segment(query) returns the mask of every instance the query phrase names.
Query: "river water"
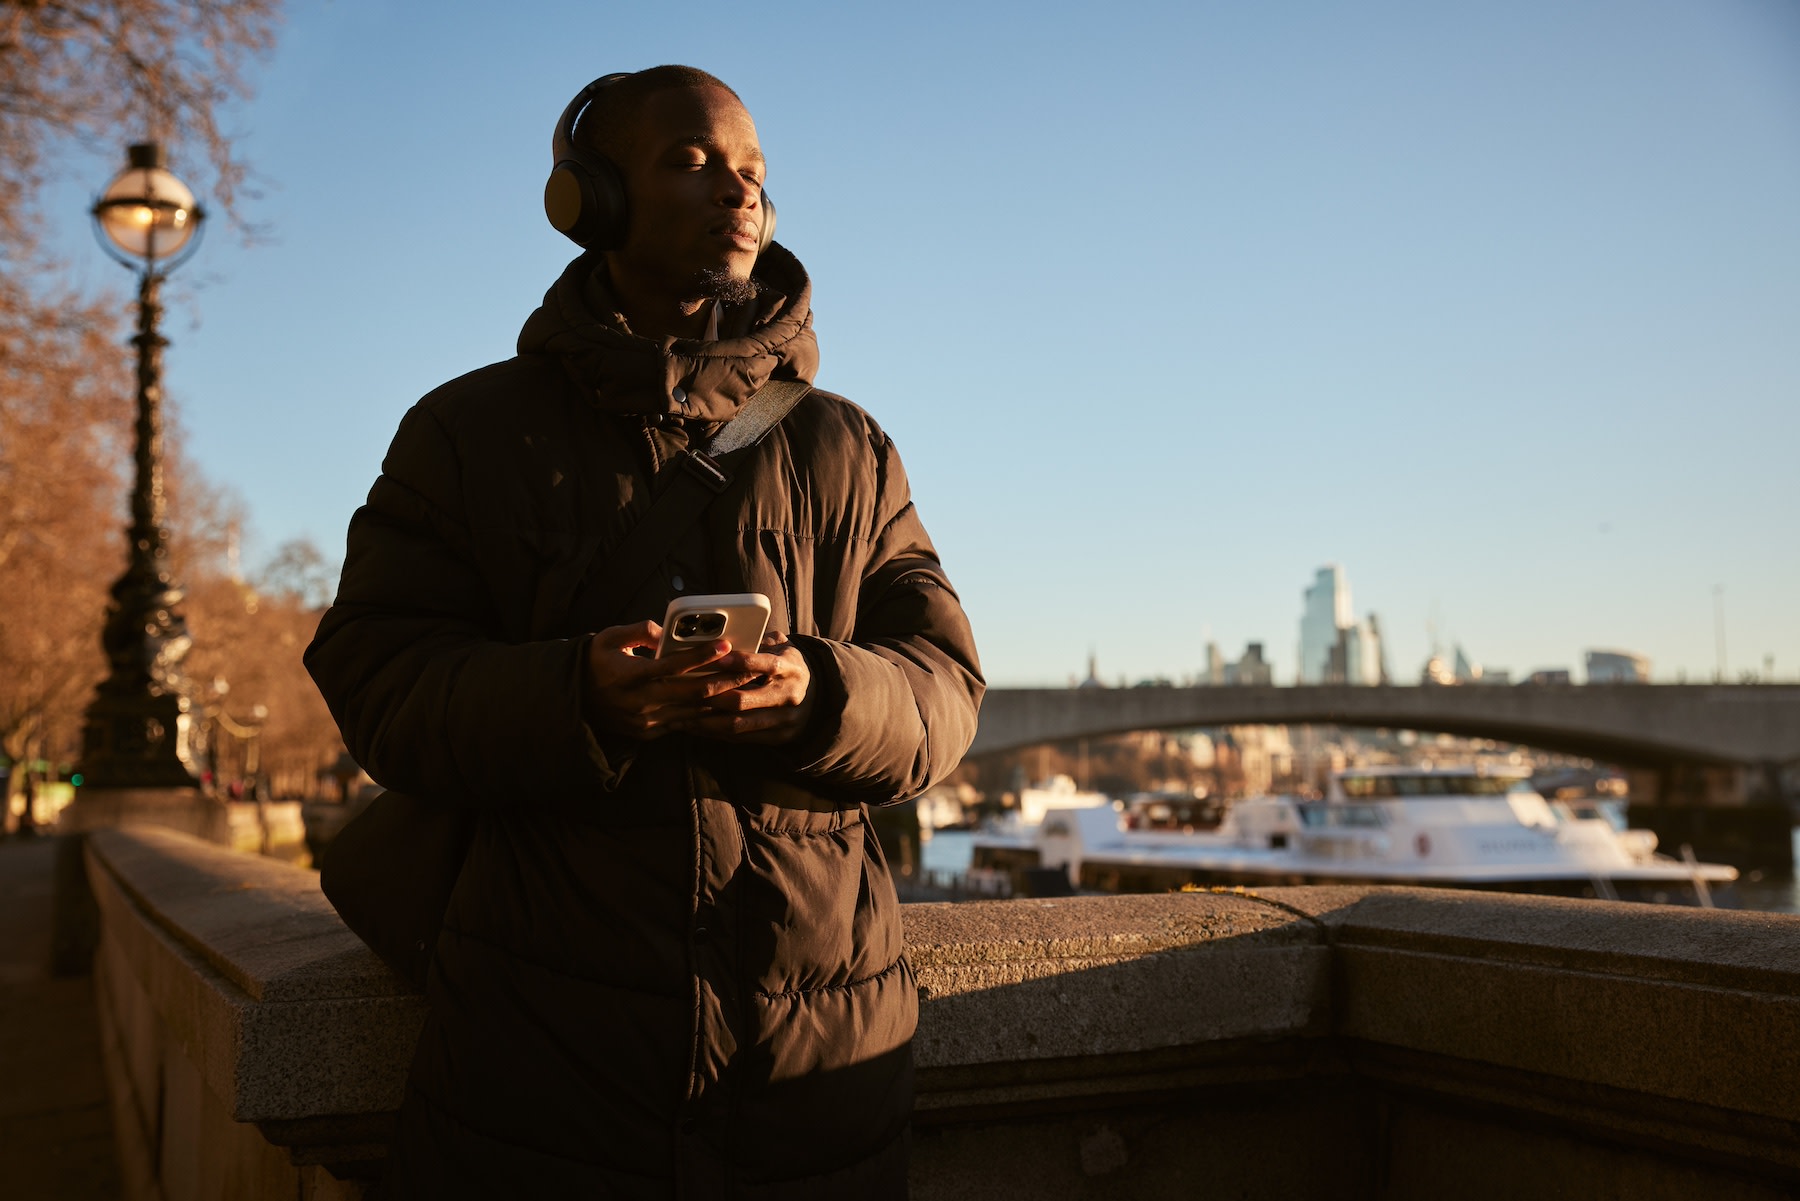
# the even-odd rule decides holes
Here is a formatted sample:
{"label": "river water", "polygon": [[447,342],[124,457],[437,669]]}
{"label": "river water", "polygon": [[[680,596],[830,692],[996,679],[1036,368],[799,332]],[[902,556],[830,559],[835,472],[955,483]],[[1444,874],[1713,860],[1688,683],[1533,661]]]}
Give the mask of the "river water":
{"label": "river water", "polygon": [[[1746,910],[1782,913],[1800,913],[1800,883],[1791,876],[1765,876],[1759,878],[1741,877],[1735,887],[1739,907]],[[1794,848],[1794,860],[1800,864],[1800,826],[1791,831]]]}
{"label": "river water", "polygon": [[[1765,876],[1753,879],[1748,877],[1740,879],[1735,888],[1738,907],[1746,910],[1781,913],[1800,913],[1800,882],[1789,876]],[[924,844],[921,856],[922,865],[926,872],[940,876],[961,875],[970,865],[974,834],[964,830],[936,831]],[[1793,831],[1796,861],[1800,861],[1800,826]]]}

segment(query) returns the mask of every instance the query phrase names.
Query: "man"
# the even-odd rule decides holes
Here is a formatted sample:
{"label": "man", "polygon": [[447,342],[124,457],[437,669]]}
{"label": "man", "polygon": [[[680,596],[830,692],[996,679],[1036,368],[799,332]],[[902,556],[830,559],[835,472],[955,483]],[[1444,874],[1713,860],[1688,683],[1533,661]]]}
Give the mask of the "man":
{"label": "man", "polygon": [[[435,390],[406,415],[366,504],[353,519],[340,592],[306,657],[355,757],[380,784],[479,815],[431,968],[428,1017],[400,1115],[385,1188],[399,1197],[903,1197],[916,991],[901,952],[896,897],[865,809],[918,794],[952,768],[970,742],[983,686],[968,625],[915,512],[894,446],[868,416],[841,397],[813,391],[764,440],[621,612],[597,612],[612,555],[680,463],[769,380],[810,380],[817,363],[805,270],[765,237],[764,161],[749,113],[723,83],[692,68],[660,67],[596,85],[571,140],[623,186],[623,228],[597,232],[523,327],[518,355]],[[760,647],[707,646],[662,659],[647,657],[672,596],[761,591],[772,601],[771,633]]]}

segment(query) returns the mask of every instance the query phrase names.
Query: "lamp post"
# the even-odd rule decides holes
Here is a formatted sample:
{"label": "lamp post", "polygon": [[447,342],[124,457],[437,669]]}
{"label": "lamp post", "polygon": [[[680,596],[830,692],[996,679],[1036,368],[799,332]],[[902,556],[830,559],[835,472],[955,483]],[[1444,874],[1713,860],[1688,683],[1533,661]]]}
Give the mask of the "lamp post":
{"label": "lamp post", "polygon": [[158,331],[161,286],[168,273],[194,250],[204,213],[189,189],[164,167],[161,149],[152,143],[130,146],[127,166],[108,186],[91,209],[102,245],[118,261],[139,273],[138,309],[135,450],[127,567],[114,585],[102,639],[110,670],[87,710],[83,736],[83,775],[88,789],[192,789],[199,785],[192,704],[180,664],[191,642],[178,606],[184,595],[170,573],[162,468],[161,364],[166,341]]}

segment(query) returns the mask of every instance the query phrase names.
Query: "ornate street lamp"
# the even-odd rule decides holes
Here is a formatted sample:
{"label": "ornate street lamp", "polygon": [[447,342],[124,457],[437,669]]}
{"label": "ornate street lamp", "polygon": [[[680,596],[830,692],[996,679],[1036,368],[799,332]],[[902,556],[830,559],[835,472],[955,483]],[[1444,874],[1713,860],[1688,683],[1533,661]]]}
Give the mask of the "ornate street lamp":
{"label": "ornate street lamp", "polygon": [[177,606],[184,595],[170,572],[162,470],[161,362],[166,341],[158,332],[161,286],[168,273],[193,252],[204,216],[190,189],[164,167],[161,148],[153,143],[130,146],[128,165],[98,198],[92,210],[102,245],[119,262],[140,273],[138,303],[135,459],[127,568],[114,585],[102,639],[110,668],[87,711],[83,739],[82,774],[89,789],[196,788],[199,783],[192,704],[180,665],[191,641]]}

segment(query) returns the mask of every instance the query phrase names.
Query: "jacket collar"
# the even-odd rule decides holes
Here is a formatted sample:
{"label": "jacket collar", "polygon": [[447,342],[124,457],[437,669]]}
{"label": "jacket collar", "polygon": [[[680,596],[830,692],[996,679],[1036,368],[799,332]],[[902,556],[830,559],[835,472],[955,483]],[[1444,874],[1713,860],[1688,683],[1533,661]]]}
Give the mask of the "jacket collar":
{"label": "jacket collar", "polygon": [[611,296],[598,252],[586,253],[569,264],[522,329],[518,345],[520,354],[545,353],[559,355],[569,375],[604,410],[652,415],[666,413],[712,421],[728,420],[769,378],[812,380],[817,370],[818,350],[811,324],[810,282],[798,259],[778,244],[773,244],[760,256],[753,276],[762,288],[746,313],[728,313],[721,341],[674,338],[652,339],[630,333]]}

